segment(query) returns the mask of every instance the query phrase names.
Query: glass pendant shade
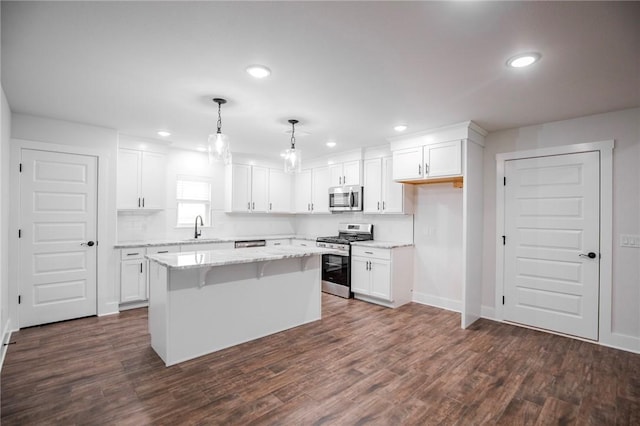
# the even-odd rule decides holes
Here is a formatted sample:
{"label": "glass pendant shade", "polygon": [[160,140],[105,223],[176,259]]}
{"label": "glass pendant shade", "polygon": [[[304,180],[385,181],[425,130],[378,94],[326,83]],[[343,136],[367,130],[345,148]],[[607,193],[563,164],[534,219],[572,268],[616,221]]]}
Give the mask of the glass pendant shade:
{"label": "glass pendant shade", "polygon": [[292,148],[286,150],[284,156],[284,169],[285,173],[297,173],[301,172],[301,151],[298,149]]}
{"label": "glass pendant shade", "polygon": [[227,136],[221,133],[210,134],[208,140],[208,147],[207,149],[209,157],[209,162],[220,161],[224,161],[227,165],[230,158],[229,142]]}

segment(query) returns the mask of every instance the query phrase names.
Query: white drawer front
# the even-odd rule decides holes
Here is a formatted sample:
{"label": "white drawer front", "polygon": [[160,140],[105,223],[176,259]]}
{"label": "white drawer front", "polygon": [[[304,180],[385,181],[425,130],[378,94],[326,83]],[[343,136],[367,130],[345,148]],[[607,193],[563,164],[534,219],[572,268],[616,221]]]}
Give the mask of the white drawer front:
{"label": "white drawer front", "polygon": [[352,256],[358,256],[374,258],[387,260],[391,259],[391,249],[372,248],[360,246],[352,246]]}
{"label": "white drawer front", "polygon": [[139,248],[134,248],[122,249],[121,252],[121,260],[126,260],[143,258],[146,253],[145,248],[141,247]]}

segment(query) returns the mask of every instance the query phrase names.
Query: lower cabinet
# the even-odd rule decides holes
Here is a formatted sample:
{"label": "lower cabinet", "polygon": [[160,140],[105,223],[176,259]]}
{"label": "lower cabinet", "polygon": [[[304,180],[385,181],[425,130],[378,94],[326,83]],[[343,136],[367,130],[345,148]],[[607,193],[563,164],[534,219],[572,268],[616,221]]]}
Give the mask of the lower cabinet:
{"label": "lower cabinet", "polygon": [[412,300],[413,264],[413,247],[401,247],[389,249],[375,248],[360,246],[352,246],[351,271],[351,288],[355,298],[393,308],[400,306]]}
{"label": "lower cabinet", "polygon": [[144,257],[146,253],[145,248],[137,248],[133,249],[122,249],[121,254],[120,283],[120,303],[140,302],[148,299],[147,292],[147,261]]}

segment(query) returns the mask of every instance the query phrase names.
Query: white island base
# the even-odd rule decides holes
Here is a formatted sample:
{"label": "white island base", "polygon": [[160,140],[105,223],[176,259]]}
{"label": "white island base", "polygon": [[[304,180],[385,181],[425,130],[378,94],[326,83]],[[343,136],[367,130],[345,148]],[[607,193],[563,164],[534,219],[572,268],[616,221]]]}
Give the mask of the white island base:
{"label": "white island base", "polygon": [[151,336],[151,346],[168,366],[320,319],[321,315],[321,275],[319,254],[303,257],[216,266],[177,268],[163,265],[155,261],[150,262],[149,330]]}

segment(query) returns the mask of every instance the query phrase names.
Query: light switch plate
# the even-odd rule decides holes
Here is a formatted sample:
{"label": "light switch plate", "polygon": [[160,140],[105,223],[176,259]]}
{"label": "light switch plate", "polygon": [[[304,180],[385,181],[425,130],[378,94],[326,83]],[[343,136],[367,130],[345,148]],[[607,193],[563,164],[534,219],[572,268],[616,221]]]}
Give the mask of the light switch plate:
{"label": "light switch plate", "polygon": [[620,246],[623,247],[640,248],[640,235],[626,234],[620,234]]}

